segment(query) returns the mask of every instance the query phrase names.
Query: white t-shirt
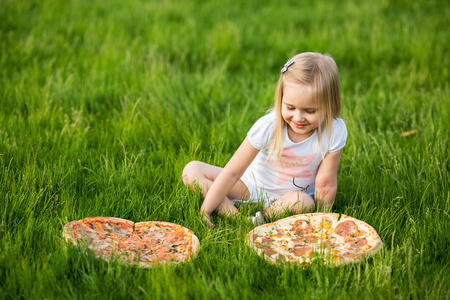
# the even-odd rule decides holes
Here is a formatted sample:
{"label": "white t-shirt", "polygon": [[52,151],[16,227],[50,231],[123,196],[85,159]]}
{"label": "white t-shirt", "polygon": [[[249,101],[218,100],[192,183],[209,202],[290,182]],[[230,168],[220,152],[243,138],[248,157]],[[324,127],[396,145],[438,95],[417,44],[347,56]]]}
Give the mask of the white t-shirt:
{"label": "white t-shirt", "polygon": [[[322,160],[322,155],[319,149],[317,130],[307,139],[299,143],[295,143],[290,140],[287,133],[287,126],[284,127],[284,140],[281,160],[282,164],[275,158],[269,160],[269,154],[270,142],[275,126],[275,113],[271,113],[262,117],[252,126],[247,135],[251,144],[260,151],[256,157],[247,169],[241,179],[250,189],[263,190],[267,197],[275,199],[288,192],[297,191],[302,190],[293,184],[293,178],[295,178],[295,185],[305,188],[308,187],[306,191],[308,194],[314,193],[315,185],[315,180],[319,166]],[[325,129],[321,139],[324,156],[328,153],[335,152],[341,149],[345,146],[347,138],[347,131],[345,123],[342,119],[338,118],[332,121],[332,131],[330,144],[327,143],[327,133]]]}

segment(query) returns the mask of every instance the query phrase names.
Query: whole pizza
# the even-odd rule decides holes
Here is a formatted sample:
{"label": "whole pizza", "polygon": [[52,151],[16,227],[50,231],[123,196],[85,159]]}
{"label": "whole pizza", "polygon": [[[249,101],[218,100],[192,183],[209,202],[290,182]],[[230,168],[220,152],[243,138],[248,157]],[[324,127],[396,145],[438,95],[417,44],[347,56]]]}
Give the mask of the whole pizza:
{"label": "whole pizza", "polygon": [[110,217],[92,217],[67,223],[64,227],[63,232],[63,237],[68,241],[76,245],[82,245],[94,251],[95,255],[108,261],[113,258],[118,260],[127,264],[136,264],[143,267],[147,267],[163,263],[176,264],[189,261],[195,255],[199,248],[199,240],[191,230],[179,225],[167,222],[156,222],[158,221],[134,223],[128,220]]}
{"label": "whole pizza", "polygon": [[383,243],[374,228],[363,221],[344,215],[333,213],[312,213],[297,215],[282,219],[275,222],[262,225],[255,228],[247,234],[246,241],[249,246],[256,250],[258,254],[273,263],[293,262],[305,266],[310,265],[312,261],[319,260],[326,264],[344,264],[360,260],[370,254],[374,254],[381,248]]}

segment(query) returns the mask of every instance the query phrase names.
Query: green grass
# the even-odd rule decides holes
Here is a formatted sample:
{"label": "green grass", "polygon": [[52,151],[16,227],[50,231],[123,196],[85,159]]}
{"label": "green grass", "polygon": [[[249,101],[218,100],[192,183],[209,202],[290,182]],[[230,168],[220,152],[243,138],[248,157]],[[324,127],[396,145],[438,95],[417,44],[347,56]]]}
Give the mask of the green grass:
{"label": "green grass", "polygon": [[[235,299],[249,298],[318,299],[450,299],[450,270],[449,97],[449,25],[450,5],[444,1],[266,1],[95,1],[0,0],[0,299],[166,298]],[[342,91],[342,118],[346,121],[349,135],[338,172],[339,188],[333,211],[350,215],[371,224],[379,233],[385,244],[383,251],[362,263],[340,267],[316,266],[308,270],[293,266],[273,266],[256,256],[242,241],[251,226],[244,222],[215,217],[216,228],[208,229],[199,219],[200,195],[188,191],[181,182],[181,171],[186,163],[197,159],[223,167],[244,138],[249,128],[271,106],[279,71],[289,57],[304,50],[331,53],[340,68]],[[174,222],[192,229],[200,239],[201,248],[197,258],[182,266],[144,270],[96,260],[92,255],[66,245],[61,238],[62,228],[66,222],[92,216],[112,216],[137,221],[156,220]],[[401,137],[401,132],[418,129],[416,135]],[[257,208],[243,209],[244,216],[256,212]]]}

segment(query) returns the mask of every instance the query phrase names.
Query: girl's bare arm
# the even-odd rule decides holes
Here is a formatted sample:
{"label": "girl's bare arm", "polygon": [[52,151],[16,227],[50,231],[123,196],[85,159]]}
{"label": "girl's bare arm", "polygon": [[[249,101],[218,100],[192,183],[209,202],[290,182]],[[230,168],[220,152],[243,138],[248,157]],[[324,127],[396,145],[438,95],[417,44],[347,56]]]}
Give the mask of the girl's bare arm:
{"label": "girl's bare arm", "polygon": [[229,193],[259,152],[260,151],[253,147],[247,137],[243,142],[213,183],[209,189],[204,201],[199,212],[208,216],[215,210]]}
{"label": "girl's bare arm", "polygon": [[331,208],[336,196],[337,188],[337,172],[342,152],[342,148],[341,150],[327,154],[322,162],[319,167],[315,182],[315,202],[321,206],[327,208]]}

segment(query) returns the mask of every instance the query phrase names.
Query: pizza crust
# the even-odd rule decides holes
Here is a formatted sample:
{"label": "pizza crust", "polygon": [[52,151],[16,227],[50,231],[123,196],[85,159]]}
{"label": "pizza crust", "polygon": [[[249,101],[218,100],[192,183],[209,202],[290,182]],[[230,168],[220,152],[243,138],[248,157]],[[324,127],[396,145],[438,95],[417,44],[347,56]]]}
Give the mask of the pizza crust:
{"label": "pizza crust", "polygon": [[360,220],[344,215],[339,218],[339,214],[333,213],[312,213],[292,216],[275,222],[258,226],[248,233],[246,237],[246,243],[258,253],[271,263],[284,263],[289,262],[307,266],[317,259],[325,264],[332,264],[337,265],[355,262],[375,253],[382,247],[382,241],[372,226]]}
{"label": "pizza crust", "polygon": [[126,264],[134,264],[143,267],[149,267],[161,264],[174,264],[183,263],[188,261],[195,256],[198,251],[200,244],[198,239],[192,231],[182,226],[173,223],[156,221],[135,223],[124,219],[108,217],[94,217],[74,221],[67,223],[63,229],[63,236],[65,240],[72,243],[77,246],[84,246],[93,251],[96,256],[107,261],[114,259],[122,262]]}

